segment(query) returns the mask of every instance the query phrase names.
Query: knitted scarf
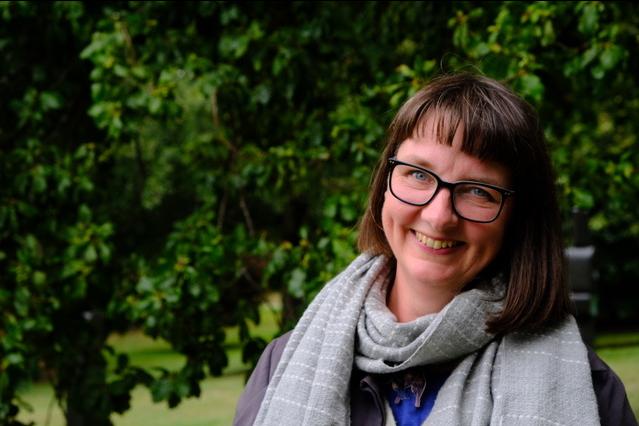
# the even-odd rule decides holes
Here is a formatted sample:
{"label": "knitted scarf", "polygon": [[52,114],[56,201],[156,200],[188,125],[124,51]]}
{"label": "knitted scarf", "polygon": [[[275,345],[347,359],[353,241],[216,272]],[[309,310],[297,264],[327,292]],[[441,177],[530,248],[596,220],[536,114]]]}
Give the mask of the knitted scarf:
{"label": "knitted scarf", "polygon": [[350,425],[349,383],[354,363],[362,371],[376,374],[397,372],[411,367],[459,359],[457,366],[443,385],[425,425],[599,425],[598,411],[585,347],[573,318],[569,317],[560,325],[538,334],[514,333],[498,339],[484,331],[487,315],[499,311],[504,284],[498,279],[485,282],[459,294],[440,313],[427,315],[409,323],[398,323],[385,304],[389,270],[386,257],[362,254],[323,288],[306,310],[292,334],[268,388],[254,424],[259,426]]}

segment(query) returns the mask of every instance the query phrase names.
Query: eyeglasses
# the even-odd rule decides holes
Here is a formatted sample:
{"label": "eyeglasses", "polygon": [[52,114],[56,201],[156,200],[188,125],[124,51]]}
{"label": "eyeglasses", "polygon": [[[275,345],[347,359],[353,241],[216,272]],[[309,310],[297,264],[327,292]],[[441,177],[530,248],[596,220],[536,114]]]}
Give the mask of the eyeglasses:
{"label": "eyeglasses", "polygon": [[388,160],[391,167],[388,179],[389,188],[394,197],[407,204],[418,206],[425,206],[435,197],[442,187],[450,190],[453,210],[459,217],[469,221],[481,223],[489,223],[496,220],[503,208],[505,199],[513,195],[514,191],[490,184],[471,181],[446,182],[433,172],[424,168],[397,160],[395,156]]}

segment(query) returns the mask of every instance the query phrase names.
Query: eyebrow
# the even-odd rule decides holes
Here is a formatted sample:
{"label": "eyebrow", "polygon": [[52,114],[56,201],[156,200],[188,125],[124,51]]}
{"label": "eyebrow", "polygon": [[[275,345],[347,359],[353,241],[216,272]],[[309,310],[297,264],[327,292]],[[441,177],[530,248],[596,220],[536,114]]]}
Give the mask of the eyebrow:
{"label": "eyebrow", "polygon": [[[500,187],[507,188],[508,186],[507,184],[499,182],[492,178],[484,176],[480,177],[473,176],[469,174],[452,182],[466,181],[470,181],[478,183],[483,183]],[[435,172],[433,169],[433,165],[424,159],[414,157],[410,156],[407,156],[408,160],[403,160],[398,158],[399,161],[403,161],[407,163],[412,164],[430,171]]]}

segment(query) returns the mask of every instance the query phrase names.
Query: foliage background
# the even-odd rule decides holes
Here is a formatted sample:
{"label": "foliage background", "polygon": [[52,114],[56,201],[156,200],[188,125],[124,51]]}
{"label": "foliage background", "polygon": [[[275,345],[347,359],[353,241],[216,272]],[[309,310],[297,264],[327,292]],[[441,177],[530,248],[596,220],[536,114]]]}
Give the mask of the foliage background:
{"label": "foliage background", "polygon": [[[186,2],[0,2],[0,109],[0,423],[13,425],[22,403],[15,391],[24,380],[50,379],[70,425],[109,425],[109,414],[128,410],[131,389],[140,383],[148,387],[154,399],[175,406],[184,398],[198,395],[203,377],[220,373],[226,363],[224,327],[238,324],[245,360],[256,359],[265,341],[249,333],[249,322],[259,322],[258,304],[269,291],[283,293],[285,307],[280,326],[285,330],[322,285],[355,256],[356,222],[365,205],[368,183],[389,121],[401,102],[440,72],[475,70],[506,82],[539,109],[556,168],[569,244],[571,211],[575,206],[590,213],[589,228],[598,250],[600,326],[631,324],[637,320],[639,262],[634,255],[639,248],[638,97],[638,5],[622,2],[380,2],[360,3],[336,2],[247,3]],[[126,353],[116,353],[106,342],[110,334],[135,328],[167,341],[186,358],[183,367],[175,371],[144,369],[131,364]]]}

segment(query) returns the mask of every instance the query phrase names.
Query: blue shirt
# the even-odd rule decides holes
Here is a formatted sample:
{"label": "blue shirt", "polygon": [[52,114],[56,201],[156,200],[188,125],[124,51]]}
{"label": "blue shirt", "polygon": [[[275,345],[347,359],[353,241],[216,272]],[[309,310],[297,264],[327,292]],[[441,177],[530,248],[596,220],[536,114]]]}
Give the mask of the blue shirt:
{"label": "blue shirt", "polygon": [[385,393],[393,414],[395,421],[398,426],[421,426],[429,415],[435,402],[439,390],[447,378],[449,373],[426,371],[423,369],[413,369],[400,373],[396,374],[390,377],[385,386]]}

